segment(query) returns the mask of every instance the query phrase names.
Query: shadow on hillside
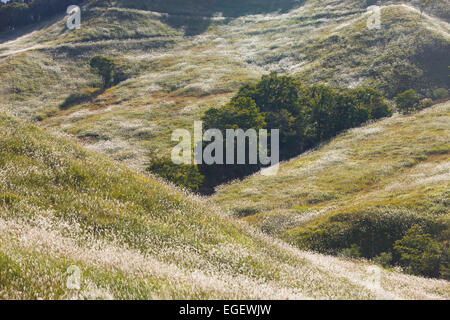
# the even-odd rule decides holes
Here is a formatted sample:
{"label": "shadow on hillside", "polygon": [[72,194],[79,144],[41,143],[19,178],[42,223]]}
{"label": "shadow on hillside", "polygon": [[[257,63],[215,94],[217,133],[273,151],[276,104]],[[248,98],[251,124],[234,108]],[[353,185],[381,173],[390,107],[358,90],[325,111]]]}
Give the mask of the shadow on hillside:
{"label": "shadow on hillside", "polygon": [[51,26],[64,17],[65,16],[61,14],[50,18],[44,21],[25,26],[17,28],[18,29],[13,30],[0,32],[0,44],[2,44],[11,41],[17,40],[22,37],[27,36],[31,33],[34,32],[40,31],[46,28]]}
{"label": "shadow on hillside", "polygon": [[302,5],[306,0],[164,0],[152,0],[145,2],[134,0],[122,0],[120,6],[130,8],[154,11],[169,14],[164,18],[164,22],[175,28],[183,28],[185,31],[185,35],[190,36],[201,34],[208,29],[214,15],[220,13],[223,17],[231,19],[246,15],[257,14],[263,14],[275,12],[286,12],[294,8]]}

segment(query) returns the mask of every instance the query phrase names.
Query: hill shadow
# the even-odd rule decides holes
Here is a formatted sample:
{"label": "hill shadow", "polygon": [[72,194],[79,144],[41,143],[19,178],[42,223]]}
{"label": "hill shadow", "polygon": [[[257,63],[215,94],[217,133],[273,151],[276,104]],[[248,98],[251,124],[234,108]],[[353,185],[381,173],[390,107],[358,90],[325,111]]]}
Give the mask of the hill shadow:
{"label": "hill shadow", "polygon": [[51,26],[63,18],[65,14],[59,14],[54,16],[43,21],[24,26],[18,27],[17,29],[13,30],[4,31],[0,32],[0,44],[4,44],[8,42],[17,40],[34,32],[40,31]]}
{"label": "hill shadow", "polygon": [[301,5],[307,0],[164,0],[152,0],[144,2],[136,0],[122,0],[118,5],[122,7],[154,11],[167,14],[163,19],[164,22],[173,27],[178,29],[183,28],[186,36],[192,36],[200,34],[206,31],[211,23],[214,15],[220,12],[223,17],[231,19],[246,15],[257,14],[265,14],[275,12],[283,13]]}

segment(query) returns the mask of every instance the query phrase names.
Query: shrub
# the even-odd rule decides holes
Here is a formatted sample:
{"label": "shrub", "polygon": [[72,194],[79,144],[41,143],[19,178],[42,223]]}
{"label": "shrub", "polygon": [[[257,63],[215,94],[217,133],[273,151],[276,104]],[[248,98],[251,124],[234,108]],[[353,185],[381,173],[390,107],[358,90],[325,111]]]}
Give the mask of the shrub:
{"label": "shrub", "polygon": [[398,110],[404,114],[406,114],[410,113],[418,108],[420,100],[415,90],[411,89],[410,89],[398,95],[395,99],[397,106]]}
{"label": "shrub", "polygon": [[200,173],[196,165],[189,165],[183,164],[177,165],[173,163],[171,159],[167,158],[160,158],[156,159],[153,159],[147,169],[147,171],[151,172],[173,183],[178,186],[189,189],[194,192],[198,192],[203,182],[204,178]]}
{"label": "shrub", "polygon": [[440,268],[440,273],[441,277],[447,280],[450,280],[450,244],[447,242],[445,246],[444,245],[442,261]]}
{"label": "shrub", "polygon": [[373,259],[373,261],[383,266],[383,267],[387,267],[391,265],[393,258],[392,253],[390,252],[383,252],[378,256]]}
{"label": "shrub", "polygon": [[431,277],[439,277],[440,273],[441,252],[438,243],[432,239],[430,234],[425,233],[421,227],[417,225],[415,225],[408,230],[403,238],[395,242],[394,249],[400,256],[400,263],[409,271],[414,274],[423,275]]}
{"label": "shrub", "polygon": [[116,65],[117,64],[115,60],[111,58],[99,55],[97,55],[90,59],[89,63],[94,72],[101,76],[103,84],[102,83],[102,88],[105,89],[109,88],[114,82],[114,77]]}
{"label": "shrub", "polygon": [[435,99],[439,100],[447,98],[449,96],[448,91],[447,89],[443,88],[439,88],[433,91],[433,95],[434,99]]}
{"label": "shrub", "polygon": [[123,63],[116,63],[114,67],[114,70],[113,85],[116,85],[128,79],[134,75],[136,73],[132,71],[130,65]]}
{"label": "shrub", "polygon": [[342,250],[342,255],[346,257],[353,258],[360,258],[361,256],[361,254],[360,247],[354,244],[352,244],[350,248],[346,248]]}
{"label": "shrub", "polygon": [[[402,211],[394,211],[374,210],[376,209],[363,212],[357,212],[341,213],[333,215],[319,224],[306,228],[300,228],[292,232],[293,239],[302,248],[315,250],[324,253],[338,253],[354,244],[360,248],[361,256],[372,259],[384,252],[392,252],[395,241],[400,240],[412,226],[419,225],[430,234],[437,235],[447,228],[445,224],[413,214]],[[397,262],[399,258],[393,255],[393,262]]]}
{"label": "shrub", "polygon": [[430,107],[434,104],[432,99],[426,98],[427,99],[423,99],[420,103],[420,109],[425,109]]}

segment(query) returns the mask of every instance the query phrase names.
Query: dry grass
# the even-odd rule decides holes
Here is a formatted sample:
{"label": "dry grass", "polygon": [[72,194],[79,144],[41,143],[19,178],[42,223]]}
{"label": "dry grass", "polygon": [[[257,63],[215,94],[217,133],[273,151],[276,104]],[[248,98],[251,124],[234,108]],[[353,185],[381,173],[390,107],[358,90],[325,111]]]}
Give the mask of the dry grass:
{"label": "dry grass", "polygon": [[[354,298],[360,299],[385,298],[445,298],[449,295],[447,282],[422,279],[382,270],[382,288],[371,288],[369,264],[349,262],[299,251],[223,214],[205,201],[183,193],[151,178],[139,175],[116,163],[86,151],[62,138],[58,138],[4,115],[0,115],[0,270],[0,298],[60,299],[67,298],[250,298],[291,299],[308,298],[331,299]],[[77,265],[82,271],[82,290],[74,292],[66,289],[67,269],[71,265]]]}
{"label": "dry grass", "polygon": [[324,221],[331,216],[342,213],[367,212],[374,210],[389,212],[401,210],[430,218],[449,219],[448,200],[448,192],[450,184],[449,173],[450,104],[445,103],[411,116],[396,116],[361,128],[353,129],[315,150],[283,164],[277,177],[266,177],[258,174],[241,182],[232,183],[219,189],[213,200],[223,208],[238,216],[244,211],[253,213],[245,219],[268,232],[283,237],[289,235],[289,239],[295,242],[296,229],[301,229]]}
{"label": "dry grass", "polygon": [[[417,35],[426,31],[428,40],[445,47],[449,42],[449,26],[443,20],[426,15],[417,29],[418,13],[409,7],[388,4],[383,10],[384,30],[375,33],[365,29],[365,7],[358,1],[315,1],[311,0],[287,12],[247,15],[231,19],[214,18],[205,33],[192,37],[183,37],[181,32],[164,24],[163,16],[146,11],[114,8],[108,9],[86,8],[81,30],[74,32],[65,31],[63,18],[49,27],[26,35],[12,42],[0,44],[0,72],[5,80],[0,85],[1,99],[0,106],[23,119],[41,120],[43,126],[68,133],[82,140],[88,148],[102,152],[135,168],[142,169],[146,164],[148,152],[169,155],[173,145],[170,141],[171,132],[177,128],[191,128],[193,120],[198,120],[206,109],[224,104],[243,83],[256,80],[263,74],[273,71],[294,74],[307,84],[320,82],[343,87],[366,85],[380,86],[391,81],[392,65],[410,65],[408,51],[412,56],[416,46],[412,43],[420,43]],[[89,102],[60,111],[58,107],[69,94],[99,82],[88,70],[87,61],[94,54],[109,55],[135,66],[136,73],[132,78],[109,90]],[[25,70],[19,65],[28,65]]]}
{"label": "dry grass", "polygon": [[[273,70],[298,75],[305,83],[325,82],[342,87],[372,83],[367,74],[377,63],[382,73],[390,64],[385,57],[395,57],[395,63],[405,63],[405,58],[396,54],[404,51],[413,35],[411,24],[418,14],[405,7],[391,6],[384,9],[390,23],[399,18],[407,24],[396,24],[390,32],[369,34],[363,30],[365,10],[358,1],[310,1],[284,14],[275,13],[242,16],[234,19],[215,19],[204,33],[194,37],[183,37],[182,32],[165,25],[160,15],[143,11],[123,9],[90,9],[79,33],[65,32],[63,19],[13,41],[0,43],[0,109],[26,120],[38,121],[41,127],[79,139],[86,149],[2,114],[0,122],[0,298],[131,298],[144,299],[172,298],[369,299],[373,298],[450,299],[448,282],[408,276],[392,270],[381,270],[381,283],[374,285],[368,263],[349,261],[300,251],[226,215],[208,201],[188,195],[150,177],[131,171],[129,167],[140,170],[145,166],[148,151],[164,155],[171,149],[170,134],[174,128],[188,128],[210,107],[224,104],[241,85]],[[351,131],[317,151],[285,164],[279,177],[267,180],[257,176],[222,189],[214,199],[226,210],[257,212],[249,221],[277,235],[342,209],[380,205],[417,211],[430,207],[433,215],[446,215],[442,202],[448,186],[448,106],[441,105],[413,117],[398,117]],[[134,76],[86,103],[62,110],[58,107],[70,93],[95,85],[98,79],[89,72],[87,61],[94,54],[110,55],[136,68]],[[448,44],[449,25],[428,15],[418,27],[439,44]],[[69,265],[78,265],[83,273],[82,291],[73,292],[65,287]],[[110,158],[123,162],[127,167],[86,150],[105,153]],[[329,46],[332,35],[340,35],[342,42]]]}

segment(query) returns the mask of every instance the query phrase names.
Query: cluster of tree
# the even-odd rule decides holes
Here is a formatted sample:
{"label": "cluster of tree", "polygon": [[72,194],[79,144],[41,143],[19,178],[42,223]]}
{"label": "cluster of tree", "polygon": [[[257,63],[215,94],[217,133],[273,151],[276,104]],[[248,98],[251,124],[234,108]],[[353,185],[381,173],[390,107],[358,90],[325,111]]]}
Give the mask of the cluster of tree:
{"label": "cluster of tree", "polygon": [[[280,160],[287,160],[300,154],[324,141],[328,140],[344,130],[358,126],[370,120],[378,119],[392,115],[392,111],[379,91],[369,88],[362,88],[350,90],[338,90],[322,85],[304,87],[293,78],[288,76],[279,76],[272,74],[263,77],[257,84],[243,86],[227,106],[219,109],[214,108],[207,111],[203,118],[205,130],[214,128],[223,131],[227,129],[239,128],[245,130],[252,128],[279,129],[279,144]],[[210,189],[222,183],[249,175],[261,169],[261,165],[200,165],[200,172],[205,175],[205,186]]]}
{"label": "cluster of tree", "polygon": [[[272,74],[263,77],[258,83],[242,87],[237,94],[228,104],[221,108],[213,108],[207,111],[202,119],[204,123],[205,130],[212,129],[219,129],[225,138],[227,129],[240,129],[244,130],[253,129],[279,129],[280,160],[286,160],[292,158],[324,141],[328,140],[344,130],[358,126],[368,121],[391,116],[392,111],[379,91],[369,88],[363,88],[348,90],[339,90],[320,85],[309,87],[304,87],[293,78],[288,76],[279,76]],[[246,165],[235,164],[231,165],[199,165],[199,171],[204,177],[204,182],[198,189],[205,193],[212,193],[216,186],[234,179],[241,178],[256,172],[261,169],[261,164],[249,164],[247,160]],[[227,146],[226,137],[223,145]],[[268,150],[272,149],[269,141]]]}
{"label": "cluster of tree", "polygon": [[6,3],[0,2],[0,31],[5,31],[10,30],[30,24],[42,21],[54,15],[64,13],[69,5],[81,4],[84,0],[12,0]]}
{"label": "cluster of tree", "polygon": [[315,224],[302,227],[292,234],[292,241],[302,248],[328,254],[342,255],[353,258],[361,258],[369,259],[385,267],[401,266],[408,273],[430,277],[450,279],[450,243],[449,238],[450,226],[447,220],[401,211],[390,211],[366,208],[358,212],[344,212],[333,215]]}

